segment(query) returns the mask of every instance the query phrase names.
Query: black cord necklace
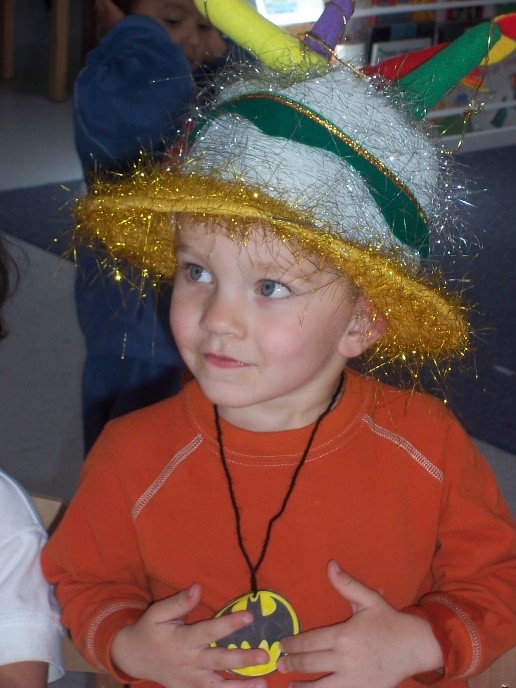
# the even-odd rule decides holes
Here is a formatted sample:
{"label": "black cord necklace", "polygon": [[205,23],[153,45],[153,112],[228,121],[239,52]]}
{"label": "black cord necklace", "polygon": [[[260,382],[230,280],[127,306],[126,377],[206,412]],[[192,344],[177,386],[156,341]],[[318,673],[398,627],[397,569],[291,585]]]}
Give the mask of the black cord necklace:
{"label": "black cord necklace", "polygon": [[[255,564],[252,562],[243,540],[240,515],[233,484],[226,459],[218,410],[214,404],[215,422],[220,459],[226,476],[230,498],[234,513],[239,548],[247,564],[250,574],[250,592],[237,598],[224,607],[216,616],[221,616],[243,608],[252,609],[256,620],[251,626],[218,642],[213,646],[242,646],[243,642],[248,647],[263,647],[265,641],[269,650],[270,664],[234,670],[234,673],[247,676],[259,676],[274,671],[280,655],[279,643],[282,638],[299,632],[299,621],[291,605],[280,595],[271,591],[259,590],[257,584],[257,573],[265,558],[274,524],[284,513],[302,468],[305,463],[321,422],[333,408],[344,388],[345,376],[342,372],[336,390],[327,406],[317,419],[313,427],[302,455],[294,471],[280,508],[269,520],[262,548]],[[273,610],[269,612],[270,619],[265,619],[267,610]],[[261,623],[256,623],[257,616]]]}

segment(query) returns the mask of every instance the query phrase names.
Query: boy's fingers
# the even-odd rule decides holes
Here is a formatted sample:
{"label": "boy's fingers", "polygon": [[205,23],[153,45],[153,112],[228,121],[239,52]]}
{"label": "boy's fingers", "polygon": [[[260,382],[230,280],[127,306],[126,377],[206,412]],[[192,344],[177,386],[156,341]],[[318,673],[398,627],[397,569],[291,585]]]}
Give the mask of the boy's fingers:
{"label": "boy's fingers", "polygon": [[164,623],[176,620],[180,620],[197,606],[201,598],[201,588],[199,584],[194,584],[191,586],[170,597],[159,601],[153,604],[149,611],[152,615],[153,622],[158,623]]}
{"label": "boy's fingers", "polygon": [[207,668],[216,671],[238,669],[246,667],[264,664],[268,664],[269,658],[268,653],[263,650],[257,649],[237,649],[211,648],[207,655],[209,659]]}
{"label": "boy's fingers", "polygon": [[348,573],[340,568],[336,561],[332,560],[328,563],[327,572],[328,578],[333,586],[350,604],[355,614],[377,604],[379,599],[382,599],[379,593],[366,586],[354,578]]}
{"label": "boy's fingers", "polygon": [[[328,565],[327,571],[329,580],[333,586],[349,603],[354,615],[384,601],[380,594],[359,582],[332,560]],[[282,640],[281,647],[283,652],[294,656],[298,653],[319,653],[333,647],[335,639],[335,631],[333,626],[314,629]],[[297,666],[295,670],[300,670]]]}
{"label": "boy's fingers", "polygon": [[124,12],[111,0],[96,0],[95,5],[96,12],[101,34],[103,35],[109,31],[113,26],[125,16]]}
{"label": "boy's fingers", "polygon": [[334,633],[333,627],[324,627],[305,632],[298,635],[283,639],[280,645],[282,651],[289,654],[314,652],[319,651],[326,650],[332,646]]}
{"label": "boy's fingers", "polygon": [[[199,647],[206,646],[223,638],[238,630],[251,624],[254,619],[252,614],[247,611],[241,611],[221,617],[197,622],[186,627],[194,646]],[[199,584],[195,583],[188,588],[170,597],[153,604],[149,611],[152,616],[152,623],[170,623],[174,621],[183,621],[184,617],[198,605],[201,599],[202,590]],[[243,665],[249,666],[252,662]]]}
{"label": "boy's fingers", "polygon": [[333,653],[326,651],[312,652],[282,656],[278,662],[278,670],[281,674],[295,671],[303,673],[326,673],[334,671],[333,662]]}
{"label": "boy's fingers", "polygon": [[251,613],[246,611],[242,611],[220,617],[198,622],[189,627],[193,636],[195,645],[200,647],[220,640],[240,629],[250,625],[253,621],[253,617]]}

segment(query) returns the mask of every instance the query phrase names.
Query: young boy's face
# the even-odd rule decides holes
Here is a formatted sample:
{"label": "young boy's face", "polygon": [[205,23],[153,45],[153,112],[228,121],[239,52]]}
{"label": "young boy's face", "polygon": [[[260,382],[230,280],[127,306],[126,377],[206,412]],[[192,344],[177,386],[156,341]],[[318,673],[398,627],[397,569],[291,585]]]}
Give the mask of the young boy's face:
{"label": "young boy's face", "polygon": [[173,42],[179,45],[192,66],[192,70],[197,69],[202,63],[218,59],[226,53],[226,45],[218,32],[197,10],[192,0],[135,0],[132,7],[132,14],[150,16],[164,26]]}
{"label": "young boy's face", "polygon": [[202,225],[191,217],[184,217],[177,232],[177,268],[171,308],[171,324],[176,342],[185,362],[210,400],[218,405],[221,416],[239,427],[260,430],[277,430],[303,426],[313,422],[330,400],[348,356],[357,355],[356,345],[358,338],[355,314],[359,303],[346,280],[316,266],[306,258],[296,259],[288,245],[257,228],[252,231],[245,246],[227,236],[221,227]]}

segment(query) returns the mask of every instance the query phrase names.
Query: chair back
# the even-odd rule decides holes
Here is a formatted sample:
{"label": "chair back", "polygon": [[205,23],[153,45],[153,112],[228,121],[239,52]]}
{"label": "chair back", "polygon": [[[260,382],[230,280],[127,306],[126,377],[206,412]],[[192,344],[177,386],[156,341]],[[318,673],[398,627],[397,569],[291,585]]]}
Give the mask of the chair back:
{"label": "chair back", "polygon": [[481,674],[469,681],[469,688],[516,688],[516,647],[504,654],[485,671]]}

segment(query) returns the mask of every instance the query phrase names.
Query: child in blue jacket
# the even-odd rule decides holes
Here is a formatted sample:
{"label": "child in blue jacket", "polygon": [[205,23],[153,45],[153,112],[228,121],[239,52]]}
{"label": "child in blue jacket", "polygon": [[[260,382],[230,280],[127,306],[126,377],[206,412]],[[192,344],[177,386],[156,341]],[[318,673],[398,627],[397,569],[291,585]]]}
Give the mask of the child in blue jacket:
{"label": "child in blue jacket", "polygon": [[90,52],[75,85],[74,120],[76,148],[85,170],[90,171],[99,166],[108,170],[127,169],[129,164],[137,159],[142,149],[158,156],[173,141],[195,97],[197,83],[209,67],[222,59],[228,47],[221,36],[196,9],[192,0],[133,0],[127,15],[113,0],[96,0],[101,31],[105,34],[98,47]]}
{"label": "child in blue jacket", "polygon": [[[118,4],[110,0],[97,0],[96,5],[101,31],[104,35],[98,47],[90,52],[75,85],[74,104],[74,122],[76,147],[88,182],[93,173],[104,172],[130,173],[133,164],[143,152],[158,160],[180,134],[182,122],[210,71],[225,55],[228,47],[221,36],[197,10],[191,0],[135,0]],[[118,273],[102,253],[98,257],[87,250],[78,254],[76,301],[78,319],[85,338],[87,354],[83,374],[83,419],[85,451],[89,450],[107,420],[176,393],[180,386],[183,364],[173,341],[168,323],[169,291],[165,289],[157,298],[151,285],[145,280],[138,282],[138,289],[124,280],[117,280]]]}

